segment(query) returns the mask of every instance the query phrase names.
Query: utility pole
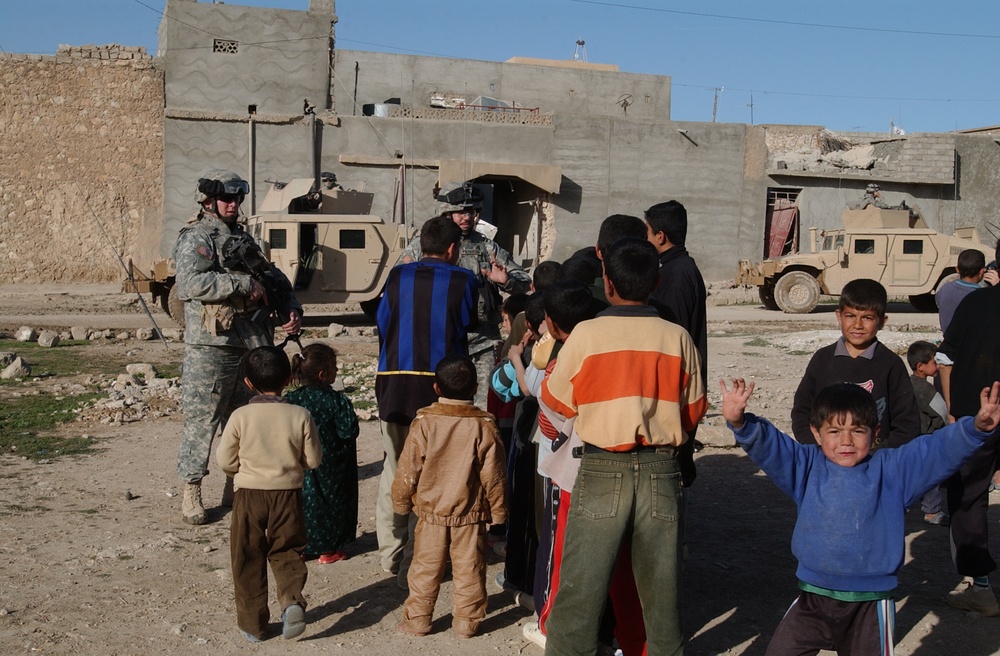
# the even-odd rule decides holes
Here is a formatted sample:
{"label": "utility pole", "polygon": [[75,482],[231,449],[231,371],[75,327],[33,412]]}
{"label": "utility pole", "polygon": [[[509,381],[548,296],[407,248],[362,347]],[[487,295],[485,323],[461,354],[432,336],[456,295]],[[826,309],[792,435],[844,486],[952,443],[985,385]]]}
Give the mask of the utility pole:
{"label": "utility pole", "polygon": [[754,125],[754,106],[753,93],[751,90],[750,95],[750,101],[748,105],[750,111],[751,125]]}
{"label": "utility pole", "polygon": [[724,87],[714,87],[714,93],[715,91],[714,97],[712,115],[712,123],[716,122],[717,110],[718,101],[720,93],[724,92]]}

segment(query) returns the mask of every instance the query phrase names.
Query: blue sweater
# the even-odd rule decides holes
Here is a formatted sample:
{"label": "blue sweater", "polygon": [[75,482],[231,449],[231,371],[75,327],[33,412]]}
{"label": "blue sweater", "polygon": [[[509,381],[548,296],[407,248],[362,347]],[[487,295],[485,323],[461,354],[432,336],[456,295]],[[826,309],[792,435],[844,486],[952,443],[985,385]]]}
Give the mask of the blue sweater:
{"label": "blue sweater", "polygon": [[973,418],[968,417],[926,436],[922,436],[898,448],[877,450],[866,460],[853,467],[843,467],[828,460],[817,445],[803,445],[779,431],[769,421],[746,413],[744,426],[737,431],[730,425],[738,442],[776,485],[796,502],[798,513],[792,539],[792,552],[798,561],[797,576],[804,583],[830,590],[848,592],[889,592],[897,587],[897,571],[902,567],[904,552],[904,510],[932,487],[956,471],[967,458],[981,446],[988,434],[976,431]]}

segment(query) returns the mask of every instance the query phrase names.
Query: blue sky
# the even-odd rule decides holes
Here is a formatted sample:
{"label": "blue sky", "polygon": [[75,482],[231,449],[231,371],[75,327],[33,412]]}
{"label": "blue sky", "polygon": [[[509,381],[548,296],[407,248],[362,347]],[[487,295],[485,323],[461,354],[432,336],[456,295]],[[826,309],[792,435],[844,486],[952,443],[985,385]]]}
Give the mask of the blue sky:
{"label": "blue sky", "polygon": [[[572,59],[578,39],[584,39],[588,61],[618,64],[623,71],[672,76],[671,119],[686,121],[710,121],[718,87],[717,121],[822,125],[835,130],[888,131],[891,122],[910,132],[946,131],[1000,124],[1000,92],[994,67],[1000,47],[1000,4],[989,2],[918,0],[817,2],[813,0],[689,0],[683,1],[641,0],[337,0],[337,43],[340,48],[502,61],[514,56]],[[158,26],[166,0],[0,0],[0,48],[6,52],[53,54],[59,43],[141,45],[155,53]],[[306,10],[309,0],[231,0],[232,4]]]}

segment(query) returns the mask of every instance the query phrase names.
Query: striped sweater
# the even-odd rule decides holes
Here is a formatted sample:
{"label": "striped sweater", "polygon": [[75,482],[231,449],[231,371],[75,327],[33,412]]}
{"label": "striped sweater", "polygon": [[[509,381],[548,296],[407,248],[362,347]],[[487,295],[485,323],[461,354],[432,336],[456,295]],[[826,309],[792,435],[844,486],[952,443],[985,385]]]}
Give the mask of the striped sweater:
{"label": "striped sweater", "polygon": [[380,420],[409,426],[419,409],[438,401],[433,389],[435,367],[444,356],[453,353],[468,354],[468,331],[475,321],[478,284],[472,272],[437,258],[427,257],[419,261],[396,266],[388,276],[377,313],[380,344],[380,352],[375,388]]}
{"label": "striped sweater", "polygon": [[681,445],[706,412],[707,404],[697,349],[690,336],[683,328],[659,318],[651,306],[612,306],[593,319],[577,325],[563,346],[554,369],[542,384],[541,398],[545,404],[565,417],[577,417],[574,427],[583,442],[611,451],[629,451],[637,445]]}

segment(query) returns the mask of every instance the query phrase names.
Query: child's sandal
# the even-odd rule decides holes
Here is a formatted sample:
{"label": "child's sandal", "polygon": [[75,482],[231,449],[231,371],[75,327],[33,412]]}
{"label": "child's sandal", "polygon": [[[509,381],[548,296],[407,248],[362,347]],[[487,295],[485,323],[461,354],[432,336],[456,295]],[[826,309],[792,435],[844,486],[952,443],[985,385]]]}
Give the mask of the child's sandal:
{"label": "child's sandal", "polygon": [[318,564],[329,564],[348,559],[347,556],[343,551],[337,551],[321,554],[318,558]]}

